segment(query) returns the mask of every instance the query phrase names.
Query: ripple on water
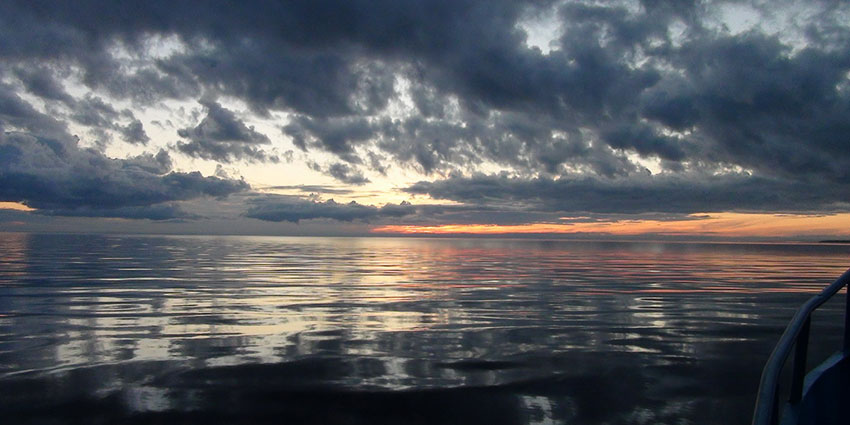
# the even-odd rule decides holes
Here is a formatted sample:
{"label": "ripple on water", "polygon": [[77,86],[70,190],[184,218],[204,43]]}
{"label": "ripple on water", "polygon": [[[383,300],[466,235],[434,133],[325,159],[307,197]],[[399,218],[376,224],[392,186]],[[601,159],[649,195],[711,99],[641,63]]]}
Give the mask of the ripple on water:
{"label": "ripple on water", "polygon": [[[843,272],[850,258],[848,246],[686,244],[471,239],[146,237],[4,234],[0,242],[0,411],[36,423],[52,410],[80,419],[94,411],[118,423],[130,417],[190,423],[254,415],[258,423],[287,415],[309,423],[344,422],[468,423],[471,416],[495,423],[543,423],[547,420],[592,423],[640,421],[644,417],[657,423],[717,418],[714,423],[744,422],[749,415],[760,368],[783,326],[799,304]],[[838,346],[841,306],[832,303],[815,317],[813,359]],[[323,403],[335,403],[338,413],[329,412]]]}

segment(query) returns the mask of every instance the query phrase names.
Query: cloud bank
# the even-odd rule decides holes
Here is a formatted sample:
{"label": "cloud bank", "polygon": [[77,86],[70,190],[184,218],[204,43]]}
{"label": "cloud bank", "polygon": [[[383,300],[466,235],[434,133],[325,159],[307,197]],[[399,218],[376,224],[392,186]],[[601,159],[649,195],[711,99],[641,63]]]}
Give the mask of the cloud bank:
{"label": "cloud bank", "polygon": [[307,200],[283,196],[268,195],[254,198],[250,201],[251,205],[246,214],[247,217],[254,218],[266,221],[280,222],[284,221],[296,223],[301,220],[316,219],[330,219],[347,222],[356,220],[367,221],[390,217],[401,217],[413,214],[416,209],[406,201],[396,205],[392,204],[387,204],[382,207],[363,205],[353,201],[343,204],[330,200],[323,202]]}
{"label": "cloud bank", "polygon": [[74,143],[67,143],[20,133],[6,133],[0,140],[0,199],[23,203],[45,214],[75,216],[141,218],[157,220],[192,217],[173,202],[208,197],[222,197],[250,189],[244,181],[202,176],[199,172],[171,172],[171,160],[167,152],[161,150],[157,155],[146,154],[125,159],[112,159],[93,149],[81,149]]}
{"label": "cloud bank", "polygon": [[[248,190],[245,182],[170,171],[151,158],[168,156],[242,166],[281,163],[277,148],[299,150],[314,171],[353,187],[382,182],[390,169],[418,174],[420,182],[401,186],[404,192],[514,213],[684,214],[708,211],[847,212],[850,189],[850,6],[842,2],[716,2],[630,1],[590,2],[542,0],[321,1],[305,2],[99,2],[5,1],[0,7],[0,54],[1,200],[20,201],[54,213],[133,216],[121,208],[158,208],[148,217],[165,217],[171,202]],[[277,204],[260,199],[250,206],[246,216],[284,222],[326,217],[345,221],[394,217],[377,207],[309,201]],[[201,104],[203,113],[174,125],[172,140],[154,140],[143,113],[171,100]],[[102,152],[116,143],[147,149],[148,153],[114,160]],[[251,125],[250,121],[279,119],[274,134]],[[88,129],[79,139],[94,150],[73,144],[69,128]],[[549,28],[541,41],[535,30]],[[758,17],[748,25],[742,14]]]}

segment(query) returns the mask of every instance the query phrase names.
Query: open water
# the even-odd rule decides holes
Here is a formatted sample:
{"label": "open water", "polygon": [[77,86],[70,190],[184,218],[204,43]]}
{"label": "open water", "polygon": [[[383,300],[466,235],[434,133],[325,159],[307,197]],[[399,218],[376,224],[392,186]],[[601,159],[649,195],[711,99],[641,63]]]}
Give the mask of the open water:
{"label": "open water", "polygon": [[[534,424],[748,424],[762,366],[795,309],[850,267],[850,245],[611,242],[473,239],[112,236],[0,233],[0,415],[5,423],[39,423]],[[841,346],[843,296],[818,310],[814,319],[810,360],[815,364]]]}

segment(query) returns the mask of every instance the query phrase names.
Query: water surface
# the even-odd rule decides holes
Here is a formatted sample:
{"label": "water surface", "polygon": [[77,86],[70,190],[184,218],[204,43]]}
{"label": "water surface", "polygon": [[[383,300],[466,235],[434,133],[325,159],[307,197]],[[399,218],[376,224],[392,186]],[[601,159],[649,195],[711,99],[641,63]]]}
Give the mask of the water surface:
{"label": "water surface", "polygon": [[[0,233],[0,414],[16,423],[318,423],[494,424],[609,423],[729,424],[748,423],[762,366],[785,325],[797,307],[850,266],[850,246],[607,242],[463,239],[94,236]],[[827,304],[815,315],[811,359],[817,362],[840,346],[843,299]]]}

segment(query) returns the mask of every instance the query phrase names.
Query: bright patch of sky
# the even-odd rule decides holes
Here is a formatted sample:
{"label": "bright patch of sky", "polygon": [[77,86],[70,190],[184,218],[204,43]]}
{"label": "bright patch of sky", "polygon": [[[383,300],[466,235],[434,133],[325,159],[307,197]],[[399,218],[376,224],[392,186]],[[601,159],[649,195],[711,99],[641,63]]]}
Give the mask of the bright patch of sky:
{"label": "bright patch of sky", "polygon": [[553,49],[557,49],[558,39],[561,35],[561,24],[557,12],[557,6],[552,8],[543,10],[535,10],[517,23],[517,27],[526,32],[526,45],[530,48],[538,48],[544,54],[549,54]]}
{"label": "bright patch of sky", "polygon": [[[752,3],[729,2],[718,5],[714,17],[706,21],[708,27],[716,31],[727,32],[733,35],[756,31],[776,37],[784,44],[791,46],[793,54],[807,46],[806,27],[808,22],[820,20],[819,14],[823,12],[814,2],[792,2],[763,1]],[[850,2],[835,2],[836,9],[830,11],[829,18],[846,21],[850,19]]]}

